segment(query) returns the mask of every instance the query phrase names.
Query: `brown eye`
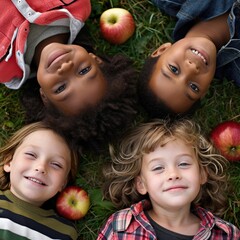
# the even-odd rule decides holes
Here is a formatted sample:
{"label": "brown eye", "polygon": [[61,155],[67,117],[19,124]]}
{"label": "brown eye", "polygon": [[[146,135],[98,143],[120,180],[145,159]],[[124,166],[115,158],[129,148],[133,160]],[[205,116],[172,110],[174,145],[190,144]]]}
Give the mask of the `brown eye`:
{"label": "brown eye", "polygon": [[55,92],[57,94],[58,94],[65,90],[66,88],[66,84],[62,84],[64,85],[59,86]]}
{"label": "brown eye", "polygon": [[84,75],[88,73],[91,69],[90,65],[89,67],[84,68],[81,70],[79,72],[80,75]]}
{"label": "brown eye", "polygon": [[179,72],[178,68],[170,64],[169,67],[171,72],[175,74],[175,75],[179,74]]}
{"label": "brown eye", "polygon": [[192,90],[193,91],[197,93],[199,92],[199,88],[196,84],[192,83],[190,83],[189,86]]}

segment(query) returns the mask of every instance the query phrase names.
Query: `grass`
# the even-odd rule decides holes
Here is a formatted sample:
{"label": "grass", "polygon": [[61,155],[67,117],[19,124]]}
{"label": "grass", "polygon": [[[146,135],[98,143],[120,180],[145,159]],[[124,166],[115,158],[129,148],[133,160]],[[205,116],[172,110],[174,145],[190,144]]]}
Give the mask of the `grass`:
{"label": "grass", "polygon": [[[174,20],[163,14],[147,0],[101,0],[103,1],[92,0],[92,13],[87,23],[96,45],[98,51],[109,54],[123,53],[128,55],[134,62],[137,69],[140,70],[145,58],[156,48],[161,44],[167,41],[171,41],[171,35],[174,25]],[[96,239],[98,229],[105,221],[108,216],[115,210],[109,202],[102,201],[101,186],[102,182],[101,173],[101,169],[109,159],[108,153],[97,156],[91,154],[85,155],[81,160],[81,165],[77,179],[77,184],[83,187],[89,192],[91,200],[91,207],[86,217],[75,223],[82,239],[87,240]],[[194,118],[202,127],[207,133],[220,122],[231,119],[240,122],[240,105],[239,103],[240,89],[235,87],[231,82],[214,80],[203,102],[203,106],[195,113]],[[99,30],[99,18],[102,12],[110,7],[121,7],[127,9],[133,14],[136,24],[136,30],[134,36],[124,44],[119,46],[113,46],[101,38]],[[2,145],[4,140],[8,138],[12,133],[23,125],[23,112],[19,103],[18,98],[20,91],[9,90],[1,84],[0,89],[0,144]],[[229,199],[229,212],[224,218],[240,227],[240,162],[232,163],[229,171],[232,183],[236,187],[236,191]]]}

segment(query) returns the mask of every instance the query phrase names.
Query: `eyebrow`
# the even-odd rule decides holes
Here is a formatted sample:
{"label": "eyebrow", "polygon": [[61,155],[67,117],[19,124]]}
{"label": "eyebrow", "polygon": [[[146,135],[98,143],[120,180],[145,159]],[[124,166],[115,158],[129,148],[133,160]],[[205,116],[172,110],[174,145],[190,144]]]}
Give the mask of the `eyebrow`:
{"label": "eyebrow", "polygon": [[[173,78],[166,73],[162,68],[161,71],[162,75],[166,77],[168,80],[173,81]],[[195,101],[197,100],[193,98],[186,92],[184,93],[187,98],[191,101]]]}
{"label": "eyebrow", "polygon": [[[181,153],[177,155],[174,157],[179,158],[184,157],[188,157],[192,158],[194,156],[189,153]],[[155,157],[157,158],[153,158],[149,160],[148,164],[152,163],[153,162],[163,161],[165,159],[161,157]]]}

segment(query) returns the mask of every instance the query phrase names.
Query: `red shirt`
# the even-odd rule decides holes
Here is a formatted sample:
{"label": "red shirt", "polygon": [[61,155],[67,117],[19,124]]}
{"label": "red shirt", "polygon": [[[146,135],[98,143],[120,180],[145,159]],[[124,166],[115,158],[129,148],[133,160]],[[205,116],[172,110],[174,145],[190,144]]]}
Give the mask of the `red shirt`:
{"label": "red shirt", "polygon": [[[121,210],[111,215],[106,223],[102,228],[98,236],[97,240],[109,240],[107,239],[116,240],[149,240],[149,239],[153,240],[157,239],[155,232],[144,212],[144,209],[149,209],[149,202],[145,201],[142,201],[133,205],[129,208]],[[201,226],[200,228],[192,240],[240,240],[240,230],[235,226],[230,223],[223,220],[215,216],[208,211],[200,207],[195,207],[194,211],[201,221],[200,222]]]}
{"label": "red shirt", "polygon": [[59,26],[66,26],[70,28],[70,32],[71,34],[69,42],[73,41],[80,30],[83,27],[84,23],[89,16],[91,11],[91,5],[90,0],[22,0],[1,0],[0,9],[0,60],[0,82],[4,83],[12,81],[11,83],[7,83],[6,86],[15,89],[19,88],[25,80],[29,77],[30,71],[29,66],[25,66],[24,59],[24,53],[26,49],[27,39],[31,23],[42,25],[54,25],[57,21]]}

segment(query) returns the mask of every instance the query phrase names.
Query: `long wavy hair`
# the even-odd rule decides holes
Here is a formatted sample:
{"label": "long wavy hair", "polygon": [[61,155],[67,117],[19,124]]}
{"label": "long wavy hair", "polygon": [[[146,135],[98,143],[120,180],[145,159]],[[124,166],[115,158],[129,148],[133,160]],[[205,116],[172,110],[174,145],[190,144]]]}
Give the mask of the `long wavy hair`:
{"label": "long wavy hair", "polygon": [[73,150],[73,146],[69,140],[65,139],[64,135],[61,132],[55,131],[44,122],[37,122],[25,126],[20,129],[17,131],[7,140],[5,145],[0,148],[0,188],[1,190],[5,190],[10,189],[10,174],[4,171],[4,165],[10,162],[11,161],[14,154],[17,149],[22,143],[27,136],[32,133],[41,130],[49,130],[60,136],[64,140],[66,144],[69,148],[71,155],[71,168],[68,177],[68,184],[72,184],[75,180],[78,168],[78,161],[79,163],[78,154]]}
{"label": "long wavy hair", "polygon": [[143,123],[138,126],[127,133],[116,148],[110,145],[110,154],[113,162],[108,167],[104,169],[104,175],[106,179],[104,187],[104,194],[105,198],[111,200],[118,208],[127,207],[147,197],[138,193],[135,186],[135,179],[140,174],[143,156],[153,151],[158,147],[174,139],[181,139],[187,144],[193,147],[195,153],[199,163],[200,173],[206,172],[207,178],[207,182],[202,186],[200,191],[193,203],[199,205],[208,209],[218,216],[222,216],[226,210],[227,194],[229,185],[226,170],[228,166],[228,161],[222,156],[218,152],[207,138],[201,132],[200,126],[192,121],[187,119],[182,119],[177,121],[163,120],[154,120],[148,123]]}

